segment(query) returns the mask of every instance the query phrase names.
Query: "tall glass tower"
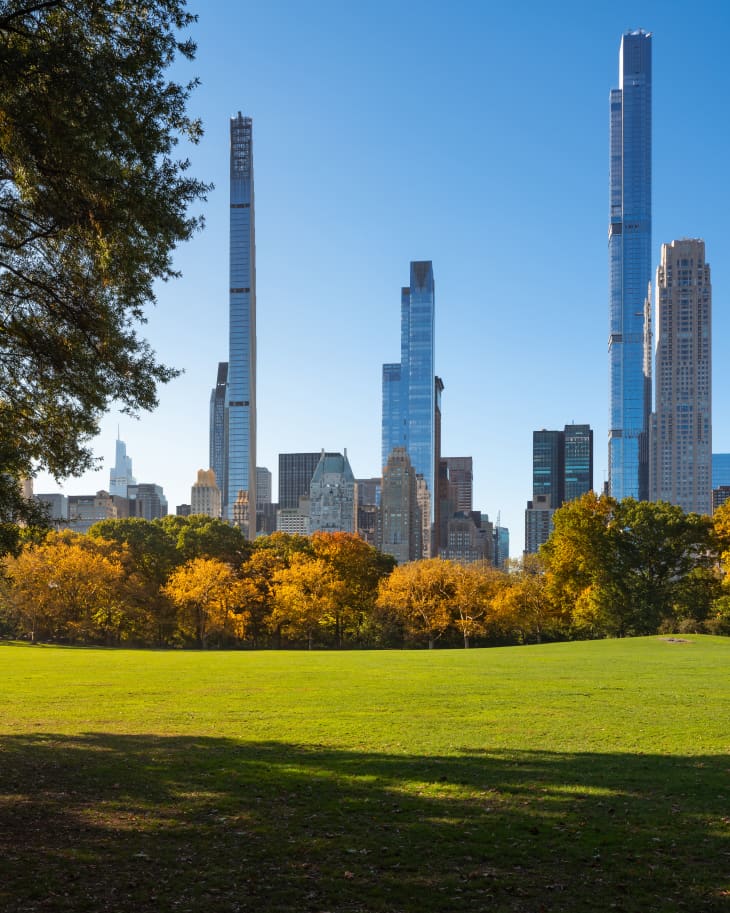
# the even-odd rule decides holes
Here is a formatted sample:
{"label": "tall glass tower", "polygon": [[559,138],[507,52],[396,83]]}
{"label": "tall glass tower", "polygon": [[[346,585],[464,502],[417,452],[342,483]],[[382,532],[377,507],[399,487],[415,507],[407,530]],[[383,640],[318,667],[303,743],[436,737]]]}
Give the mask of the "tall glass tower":
{"label": "tall glass tower", "polygon": [[424,478],[430,498],[430,522],[433,522],[436,463],[436,428],[437,386],[435,373],[434,335],[435,325],[435,285],[431,261],[415,261],[410,263],[410,286],[401,290],[401,363],[383,365],[383,400],[382,457],[384,467],[394,447],[404,447],[416,472]]}
{"label": "tall glass tower", "polygon": [[[247,492],[251,515],[255,516],[256,492],[256,299],[253,162],[252,147],[252,119],[239,114],[230,121],[230,276],[229,351],[226,402],[228,440],[227,483],[224,488],[227,497],[223,515],[230,520],[234,519],[234,505],[241,491]],[[249,538],[255,538],[255,522],[248,531]]]}
{"label": "tall glass tower", "polygon": [[609,341],[610,399],[609,430],[609,485],[611,495],[618,499],[629,497],[644,499],[648,498],[648,426],[650,385],[645,378],[644,349],[644,306],[651,279],[651,190],[652,50],[651,33],[636,29],[622,36],[619,58],[619,88],[610,91],[610,209],[608,242],[609,252],[609,302],[610,318]]}

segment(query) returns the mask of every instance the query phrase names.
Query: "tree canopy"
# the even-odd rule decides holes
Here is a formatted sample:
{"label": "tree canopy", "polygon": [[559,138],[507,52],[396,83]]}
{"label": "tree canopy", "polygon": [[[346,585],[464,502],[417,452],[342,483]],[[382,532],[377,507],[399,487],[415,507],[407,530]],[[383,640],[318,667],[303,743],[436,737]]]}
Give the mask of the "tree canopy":
{"label": "tree canopy", "polygon": [[193,59],[195,44],[177,37],[194,21],[183,0],[149,0],[143,4],[125,0],[0,0],[0,442],[0,519],[15,519],[24,509],[16,481],[43,467],[58,477],[80,473],[94,463],[88,442],[97,432],[100,417],[112,401],[130,413],[156,406],[156,387],[177,373],[160,363],[139,332],[146,306],[154,301],[153,283],[175,277],[171,251],[201,225],[201,217],[189,214],[190,205],[203,198],[208,187],[187,174],[188,161],[175,155],[179,140],[197,142],[203,130],[185,111],[195,80],[184,85],[168,79],[165,72],[177,57]]}

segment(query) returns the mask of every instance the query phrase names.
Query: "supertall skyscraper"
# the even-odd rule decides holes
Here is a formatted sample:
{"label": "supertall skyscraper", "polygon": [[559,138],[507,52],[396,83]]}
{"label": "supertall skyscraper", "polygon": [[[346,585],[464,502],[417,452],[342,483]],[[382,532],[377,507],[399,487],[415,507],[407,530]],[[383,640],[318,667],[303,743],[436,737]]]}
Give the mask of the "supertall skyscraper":
{"label": "supertall skyscraper", "polygon": [[703,240],[679,240],[662,246],[661,262],[656,276],[656,381],[655,410],[651,426],[651,496],[653,500],[667,501],[689,511],[710,514],[712,498],[711,302],[712,296],[710,268],[705,259],[705,245]]}
{"label": "supertall skyscraper", "polygon": [[[230,282],[229,351],[226,402],[228,448],[225,517],[234,520],[233,507],[241,491],[247,492],[249,505],[256,505],[256,302],[254,194],[252,120],[239,114],[230,121]],[[255,524],[247,532],[249,538],[255,538]]]}
{"label": "supertall skyscraper", "polygon": [[417,474],[423,477],[430,498],[429,525],[433,523],[435,502],[437,393],[440,384],[435,375],[434,329],[435,319],[435,285],[431,261],[415,261],[410,263],[410,286],[401,290],[401,363],[383,365],[383,395],[382,462],[384,467],[394,447],[404,447]]}
{"label": "supertall skyscraper", "polygon": [[652,186],[652,42],[650,33],[637,29],[622,35],[619,58],[619,88],[610,91],[610,209],[608,242],[609,252],[609,303],[610,317],[609,340],[610,400],[609,429],[609,483],[611,495],[619,500],[629,496],[644,499],[648,497],[648,395],[650,387],[646,380],[643,354],[644,306],[651,278]]}

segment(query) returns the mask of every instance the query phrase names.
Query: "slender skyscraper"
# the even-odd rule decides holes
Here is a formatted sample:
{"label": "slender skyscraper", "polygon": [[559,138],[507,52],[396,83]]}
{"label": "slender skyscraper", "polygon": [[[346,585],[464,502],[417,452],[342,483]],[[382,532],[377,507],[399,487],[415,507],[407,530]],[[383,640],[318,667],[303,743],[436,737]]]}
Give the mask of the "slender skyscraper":
{"label": "slender skyscraper", "polygon": [[610,396],[609,435],[609,483],[611,495],[619,500],[629,496],[644,499],[648,498],[648,411],[646,397],[649,386],[645,383],[643,350],[644,332],[644,305],[651,278],[651,234],[652,79],[651,34],[638,29],[624,34],[621,41],[619,60],[619,88],[610,92],[610,153],[609,292],[610,321],[609,336]]}
{"label": "slender skyscraper", "polygon": [[[256,299],[253,160],[252,143],[252,119],[239,114],[230,122],[230,297],[229,356],[226,401],[228,436],[228,455],[225,515],[230,520],[234,519],[233,507],[241,491],[247,492],[249,505],[256,505]],[[251,523],[247,533],[250,539],[255,537],[255,524]]]}
{"label": "slender skyscraper", "polygon": [[711,510],[712,471],[711,382],[711,285],[710,268],[705,258],[705,245],[703,240],[681,240],[662,245],[661,264],[656,273],[656,377],[655,413],[652,417],[651,438],[651,495],[653,500],[667,501],[688,511],[709,514]]}
{"label": "slender skyscraper", "polygon": [[410,263],[410,286],[401,290],[401,363],[383,365],[383,400],[382,457],[384,466],[394,447],[404,447],[417,474],[423,477],[430,502],[427,522],[430,528],[434,518],[436,459],[437,390],[442,385],[435,375],[434,333],[435,313],[435,286],[431,261],[415,261]]}
{"label": "slender skyscraper", "polygon": [[225,406],[228,370],[228,362],[220,362],[218,366],[217,380],[216,385],[211,391],[210,406],[209,465],[215,473],[216,483],[221,494],[222,504],[227,503],[226,493],[228,448],[227,439],[227,415]]}

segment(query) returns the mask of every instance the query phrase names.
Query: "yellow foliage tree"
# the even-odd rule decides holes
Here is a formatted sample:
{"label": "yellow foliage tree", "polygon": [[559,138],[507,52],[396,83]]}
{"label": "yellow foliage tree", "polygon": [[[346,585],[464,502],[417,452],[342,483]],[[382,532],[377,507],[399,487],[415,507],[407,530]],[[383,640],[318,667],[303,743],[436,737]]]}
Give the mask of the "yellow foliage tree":
{"label": "yellow foliage tree", "polygon": [[272,630],[279,630],[295,638],[306,638],[310,650],[313,645],[317,631],[322,628],[332,634],[336,628],[345,599],[345,585],[329,563],[320,558],[312,558],[296,553],[292,557],[290,565],[274,573],[273,580],[274,604],[269,623]]}
{"label": "yellow foliage tree", "polygon": [[245,635],[248,613],[242,608],[243,594],[240,580],[228,564],[214,558],[195,558],[173,572],[163,590],[165,594],[178,610],[178,626],[184,636],[195,640],[200,648],[206,648],[210,637],[214,635],[242,640]]}
{"label": "yellow foliage tree", "polygon": [[414,638],[425,637],[431,650],[435,643],[448,629],[452,619],[452,610],[455,603],[457,588],[453,563],[436,558],[408,563],[395,568],[391,574],[380,582],[377,603],[380,609],[393,615],[403,627],[407,636]]}
{"label": "yellow foliage tree", "polygon": [[16,557],[9,557],[4,560],[4,571],[7,579],[6,600],[20,634],[34,640],[55,638],[86,642],[97,641],[116,643],[124,636],[127,603],[122,562],[114,557],[118,550],[103,540],[90,541],[87,537],[68,532],[50,534],[40,545],[29,545]]}
{"label": "yellow foliage tree", "polygon": [[463,636],[465,648],[469,648],[471,638],[485,632],[487,620],[491,613],[495,597],[505,585],[506,575],[487,564],[453,564],[452,569],[454,584],[454,596],[451,605],[453,623]]}

